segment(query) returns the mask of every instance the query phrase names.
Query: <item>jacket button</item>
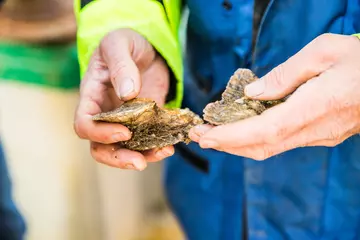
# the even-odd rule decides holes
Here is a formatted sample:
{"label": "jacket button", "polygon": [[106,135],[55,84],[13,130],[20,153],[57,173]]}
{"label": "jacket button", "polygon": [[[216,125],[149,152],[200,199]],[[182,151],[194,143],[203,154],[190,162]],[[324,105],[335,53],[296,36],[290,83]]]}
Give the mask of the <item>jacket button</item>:
{"label": "jacket button", "polygon": [[226,10],[231,10],[233,6],[231,2],[228,0],[224,0],[222,4],[223,8]]}

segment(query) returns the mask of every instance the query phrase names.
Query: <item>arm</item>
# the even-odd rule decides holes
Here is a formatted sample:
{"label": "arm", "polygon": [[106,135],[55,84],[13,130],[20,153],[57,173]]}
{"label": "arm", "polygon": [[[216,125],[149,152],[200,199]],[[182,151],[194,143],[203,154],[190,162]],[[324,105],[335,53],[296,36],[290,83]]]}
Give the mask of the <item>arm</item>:
{"label": "arm", "polygon": [[166,0],[162,1],[148,0],[96,0],[92,1],[80,0],[76,0],[74,5],[78,28],[77,37],[78,53],[81,75],[83,77],[88,65],[91,56],[103,37],[109,32],[121,28],[130,28],[144,36],[163,57],[172,71],[176,81],[176,96],[167,103],[166,107],[179,107],[181,103],[183,94],[183,85],[182,81],[183,75],[183,70],[180,45],[178,37],[178,29],[180,17],[180,0]]}

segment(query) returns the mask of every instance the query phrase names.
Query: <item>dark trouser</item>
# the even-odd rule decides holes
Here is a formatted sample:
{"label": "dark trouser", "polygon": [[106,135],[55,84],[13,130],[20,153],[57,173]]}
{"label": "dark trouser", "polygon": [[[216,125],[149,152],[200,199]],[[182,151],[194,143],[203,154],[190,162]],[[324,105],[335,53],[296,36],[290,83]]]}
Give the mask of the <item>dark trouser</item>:
{"label": "dark trouser", "polygon": [[9,177],[5,160],[1,145],[0,146],[0,240],[18,240],[23,239],[25,231],[25,225],[24,221],[22,217],[18,211],[12,199],[11,183]]}

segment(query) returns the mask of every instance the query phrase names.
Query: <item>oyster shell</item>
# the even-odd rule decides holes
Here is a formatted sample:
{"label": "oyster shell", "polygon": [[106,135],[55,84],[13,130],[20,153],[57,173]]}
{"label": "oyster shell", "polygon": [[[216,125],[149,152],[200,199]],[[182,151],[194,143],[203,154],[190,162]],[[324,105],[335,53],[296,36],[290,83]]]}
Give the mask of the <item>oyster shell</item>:
{"label": "oyster shell", "polygon": [[260,114],[267,109],[280,103],[284,101],[282,100],[266,101],[254,100],[247,98],[244,94],[244,87],[248,84],[256,80],[257,76],[249,69],[242,69],[240,68],[233,74],[229,81],[225,90],[222,95],[222,99],[218,101],[209,104],[203,109],[204,114],[203,116],[204,120],[214,125],[220,125],[230,123],[248,118]]}
{"label": "oyster shell", "polygon": [[[132,138],[127,141],[119,142],[119,144],[126,148],[131,150],[140,151],[163,147],[175,144],[181,142],[189,143],[191,141],[188,136],[190,129],[195,126],[204,122],[200,117],[188,109],[177,109],[171,110],[158,107],[152,99],[138,98],[126,102],[118,108],[112,111],[100,113],[94,116],[92,120],[121,124],[127,127],[132,133]],[[205,108],[203,118],[209,123],[215,125],[220,125],[230,123],[248,118],[260,114],[267,109],[284,101],[285,99],[270,101],[262,101],[249,99],[244,94],[244,87],[257,79],[254,73],[248,69],[238,69],[230,79],[220,101],[209,103]]]}
{"label": "oyster shell", "polygon": [[121,124],[127,127],[132,133],[132,137],[130,140],[118,143],[124,147],[131,150],[140,151],[163,147],[175,144],[181,142],[189,143],[191,141],[188,136],[189,130],[194,126],[203,123],[203,120],[197,115],[188,109],[174,109],[174,110],[159,108],[153,100],[141,98],[137,98],[126,102],[118,108],[112,111],[97,114],[93,116],[93,120]]}

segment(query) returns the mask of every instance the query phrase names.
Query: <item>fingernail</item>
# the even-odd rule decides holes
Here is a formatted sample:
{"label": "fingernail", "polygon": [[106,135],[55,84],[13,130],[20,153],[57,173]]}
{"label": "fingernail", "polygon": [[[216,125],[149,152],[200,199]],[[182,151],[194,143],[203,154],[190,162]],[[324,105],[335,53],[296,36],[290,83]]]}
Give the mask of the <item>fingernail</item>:
{"label": "fingernail", "polygon": [[128,139],[126,135],[124,133],[120,133],[120,132],[118,133],[114,133],[112,136],[113,141],[117,141],[115,142],[122,141]]}
{"label": "fingernail", "polygon": [[201,137],[202,136],[213,127],[206,125],[199,125],[194,127],[194,132],[197,136]]}
{"label": "fingernail", "polygon": [[174,148],[167,148],[162,150],[165,154],[167,156],[172,156],[173,155],[175,151],[174,152]]}
{"label": "fingernail", "polygon": [[249,97],[255,97],[260,95],[264,93],[265,88],[265,84],[263,80],[258,80],[250,84],[245,87],[245,95]]}
{"label": "fingernail", "polygon": [[125,98],[129,95],[134,91],[134,81],[130,78],[126,78],[121,82],[119,91],[120,95],[121,98]]}
{"label": "fingernail", "polygon": [[129,163],[128,163],[126,164],[125,164],[124,168],[127,169],[133,169],[134,171],[135,167],[133,164]]}
{"label": "fingernail", "polygon": [[219,146],[217,142],[212,140],[202,140],[204,141],[200,141],[200,147],[203,148],[217,148]]}
{"label": "fingernail", "polygon": [[137,170],[141,171],[145,169],[146,168],[146,164],[143,160],[136,158],[133,160],[133,164]]}
{"label": "fingernail", "polygon": [[170,148],[163,148],[165,149],[158,150],[156,153],[157,157],[162,159],[173,155],[174,153],[174,149]]}

